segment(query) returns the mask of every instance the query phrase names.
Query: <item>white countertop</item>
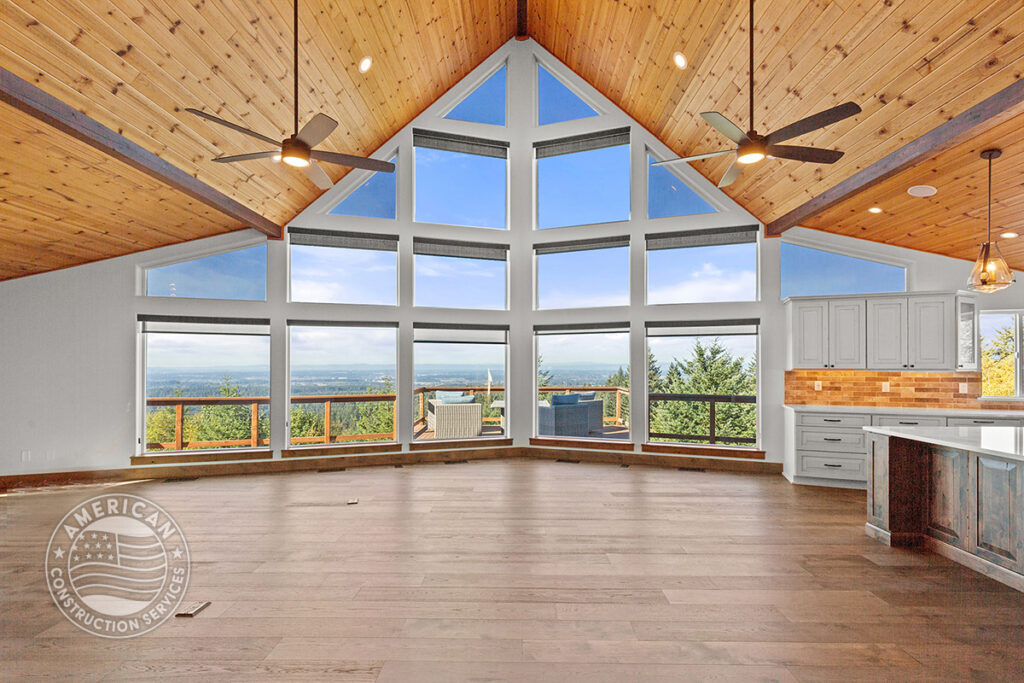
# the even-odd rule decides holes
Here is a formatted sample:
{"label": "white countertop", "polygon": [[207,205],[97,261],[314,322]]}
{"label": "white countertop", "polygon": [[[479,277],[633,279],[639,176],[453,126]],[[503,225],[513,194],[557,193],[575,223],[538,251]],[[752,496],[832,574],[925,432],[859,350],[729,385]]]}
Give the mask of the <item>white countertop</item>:
{"label": "white countertop", "polygon": [[891,407],[877,406],[849,406],[802,404],[786,404],[787,408],[804,412],[841,413],[899,415],[914,415],[921,416],[930,415],[952,417],[1008,417],[1024,419],[1024,404],[1019,403],[1009,405],[1019,405],[1021,409],[948,409]]}
{"label": "white countertop", "polygon": [[911,427],[864,426],[865,431],[886,436],[893,436],[956,449],[1020,460],[1024,460],[1024,427],[985,426],[979,427]]}

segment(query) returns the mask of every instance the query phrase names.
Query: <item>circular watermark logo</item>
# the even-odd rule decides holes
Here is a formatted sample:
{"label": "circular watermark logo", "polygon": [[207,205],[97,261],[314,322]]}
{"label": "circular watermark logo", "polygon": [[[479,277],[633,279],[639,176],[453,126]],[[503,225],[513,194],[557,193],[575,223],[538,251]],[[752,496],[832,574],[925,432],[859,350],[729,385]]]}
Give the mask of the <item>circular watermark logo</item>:
{"label": "circular watermark logo", "polygon": [[79,504],[66,514],[53,531],[47,550],[45,566],[48,588],[57,606],[67,619],[86,632],[108,638],[126,638],[148,633],[174,614],[187,589],[190,570],[190,557],[186,540],[179,526],[167,512],[148,499],[132,494],[111,493],[95,497]]}

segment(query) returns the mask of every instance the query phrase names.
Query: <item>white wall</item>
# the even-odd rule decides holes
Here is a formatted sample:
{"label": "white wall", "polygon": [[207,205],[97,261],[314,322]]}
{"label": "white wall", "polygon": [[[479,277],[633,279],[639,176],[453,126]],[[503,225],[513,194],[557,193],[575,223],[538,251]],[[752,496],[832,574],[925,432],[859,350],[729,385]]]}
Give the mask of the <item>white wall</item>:
{"label": "white wall", "polygon": [[[271,318],[271,445],[277,458],[285,444],[287,405],[286,318],[399,321],[398,403],[400,440],[407,444],[412,434],[412,322],[492,322],[510,325],[509,392],[510,436],[523,445],[533,433],[534,361],[532,327],[536,323],[630,321],[633,332],[630,354],[636,395],[644,391],[646,355],[644,321],[760,317],[760,441],[771,461],[782,461],[784,377],[786,334],[783,309],[779,299],[779,239],[762,239],[759,248],[760,302],[644,306],[644,234],[757,222],[688,166],[680,171],[690,185],[720,210],[716,215],[646,220],[645,146],[667,159],[672,152],[531,42],[511,41],[373,155],[384,159],[399,151],[397,221],[330,217],[329,210],[360,178],[356,173],[328,192],[292,222],[299,226],[387,232],[400,234],[399,288],[402,305],[396,308],[287,303],[287,246],[281,241],[268,241],[268,301],[246,302],[141,297],[140,270],[145,265],[167,263],[264,242],[256,232],[238,233],[0,283],[0,475],[127,467],[141,433],[136,323],[137,313],[264,317]],[[438,118],[501,60],[510,60],[510,88],[530,93],[534,55],[539,55],[556,74],[579,89],[602,113],[601,117],[539,128],[526,122],[535,105],[531,97],[510,97],[510,161],[512,168],[531,165],[533,140],[630,125],[633,139],[633,220],[621,223],[534,232],[531,176],[511,175],[509,193],[510,231],[502,231],[412,223],[411,126],[494,137],[494,128]],[[627,307],[533,312],[533,242],[624,234],[631,235],[631,305]],[[509,311],[457,311],[412,308],[412,235],[510,243]],[[908,265],[910,289],[929,291],[963,288],[971,263],[802,229],[788,231],[785,240]],[[1024,308],[1024,278],[1018,285],[998,294],[979,297],[982,309]],[[634,441],[645,438],[644,401],[630,401]]]}

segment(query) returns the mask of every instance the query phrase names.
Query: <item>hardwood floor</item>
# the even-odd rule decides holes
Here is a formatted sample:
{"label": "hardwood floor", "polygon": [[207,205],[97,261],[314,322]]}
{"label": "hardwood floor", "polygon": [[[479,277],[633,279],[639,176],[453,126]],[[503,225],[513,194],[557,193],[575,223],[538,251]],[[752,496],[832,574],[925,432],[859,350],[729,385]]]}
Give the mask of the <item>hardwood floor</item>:
{"label": "hardwood floor", "polygon": [[864,537],[864,492],[792,486],[781,477],[543,461],[511,460],[138,483],[116,488],[149,497],[173,514],[186,533],[192,554],[192,574],[187,599],[213,602],[194,619],[172,619],[148,635],[124,641],[83,634],[56,611],[44,583],[42,559],[52,528],[73,504],[98,494],[97,487],[0,497],[0,678],[20,679],[32,675],[83,680],[210,677],[218,680],[325,679],[352,681],[619,681],[1020,680],[1024,675],[1024,595],[937,556],[888,548]]}

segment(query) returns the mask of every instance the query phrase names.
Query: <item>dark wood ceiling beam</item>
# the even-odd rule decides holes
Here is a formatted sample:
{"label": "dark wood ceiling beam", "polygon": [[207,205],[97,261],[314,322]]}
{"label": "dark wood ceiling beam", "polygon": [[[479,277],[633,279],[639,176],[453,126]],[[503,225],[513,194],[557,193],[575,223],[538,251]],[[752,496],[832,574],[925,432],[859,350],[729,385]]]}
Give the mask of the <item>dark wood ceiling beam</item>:
{"label": "dark wood ceiling beam", "polygon": [[253,210],[207,185],[133,142],[5,69],[0,68],[0,100],[38,119],[107,154],[242,223],[274,238],[282,237],[281,227]]}
{"label": "dark wood ceiling beam", "polygon": [[528,0],[517,0],[517,38],[522,39],[527,38],[529,34],[528,27]]}
{"label": "dark wood ceiling beam", "polygon": [[766,228],[766,235],[776,236],[818,214],[842,202],[875,186],[893,176],[1024,111],[1024,79],[1021,79],[876,162],[768,224]]}

